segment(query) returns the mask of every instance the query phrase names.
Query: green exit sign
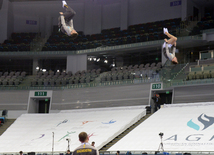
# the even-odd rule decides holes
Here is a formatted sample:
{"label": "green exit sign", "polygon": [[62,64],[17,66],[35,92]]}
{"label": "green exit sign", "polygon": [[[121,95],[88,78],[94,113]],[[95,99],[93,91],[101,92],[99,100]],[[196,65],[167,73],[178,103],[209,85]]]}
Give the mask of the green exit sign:
{"label": "green exit sign", "polygon": [[161,89],[161,83],[155,83],[157,84],[152,84],[152,89]]}
{"label": "green exit sign", "polygon": [[35,92],[34,96],[47,96],[47,92],[39,91],[40,92]]}

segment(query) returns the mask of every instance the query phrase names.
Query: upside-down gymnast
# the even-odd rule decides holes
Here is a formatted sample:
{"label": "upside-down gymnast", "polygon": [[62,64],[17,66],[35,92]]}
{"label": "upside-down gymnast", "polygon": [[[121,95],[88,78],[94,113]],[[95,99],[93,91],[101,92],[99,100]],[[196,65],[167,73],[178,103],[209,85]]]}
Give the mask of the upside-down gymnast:
{"label": "upside-down gymnast", "polygon": [[170,38],[169,40],[165,39],[163,40],[165,41],[163,45],[162,46],[163,49],[162,49],[164,56],[174,64],[178,64],[178,61],[176,57],[175,58],[176,44],[177,38],[169,33],[167,28],[163,28],[163,33],[169,37]]}
{"label": "upside-down gymnast", "polygon": [[63,13],[64,12],[59,12],[60,16],[58,19],[58,25],[61,31],[62,32],[67,35],[72,37],[74,40],[78,35],[78,34],[75,30],[73,24],[73,18],[76,14],[76,13],[72,8],[67,5],[66,1],[63,0],[62,3],[62,7],[67,11]]}

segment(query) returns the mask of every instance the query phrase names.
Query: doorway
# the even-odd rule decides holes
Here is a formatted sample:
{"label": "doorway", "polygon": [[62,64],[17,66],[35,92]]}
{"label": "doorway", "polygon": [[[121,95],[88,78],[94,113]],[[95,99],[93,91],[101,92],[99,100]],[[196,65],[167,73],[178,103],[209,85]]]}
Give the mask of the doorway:
{"label": "doorway", "polygon": [[38,105],[39,103],[38,107],[39,105],[38,109],[38,113],[49,113],[50,99],[39,99]]}
{"label": "doorway", "polygon": [[199,9],[195,7],[193,7],[193,19],[194,21],[198,21],[199,19],[198,20],[199,16]]}
{"label": "doorway", "polygon": [[155,105],[156,103],[154,102],[157,102],[156,98],[157,94],[159,95],[160,99],[160,100],[158,104],[162,105],[160,107],[165,104],[173,104],[173,98],[174,94],[173,89],[168,89],[170,90],[152,90],[151,93],[151,97],[150,101],[151,111],[152,113],[155,112]]}
{"label": "doorway", "polygon": [[28,108],[28,113],[44,113],[42,114],[46,113],[49,113],[50,105],[50,98],[30,98],[30,102]]}

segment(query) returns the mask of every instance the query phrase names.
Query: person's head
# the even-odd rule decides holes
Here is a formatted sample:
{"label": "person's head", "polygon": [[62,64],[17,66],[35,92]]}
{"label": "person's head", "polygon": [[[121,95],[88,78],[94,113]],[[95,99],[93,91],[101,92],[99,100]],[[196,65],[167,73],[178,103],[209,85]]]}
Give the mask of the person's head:
{"label": "person's head", "polygon": [[176,57],[175,56],[172,60],[173,65],[174,64],[178,64],[178,61]]}
{"label": "person's head", "polygon": [[91,144],[91,146],[95,146],[95,142],[93,141]]}
{"label": "person's head", "polygon": [[120,151],[118,151],[117,150],[116,155],[119,155],[120,153]]}
{"label": "person's head", "polygon": [[89,140],[89,138],[86,132],[81,132],[79,135],[79,141],[83,143],[86,142],[90,141]]}
{"label": "person's head", "polygon": [[76,31],[76,30],[73,29],[71,32],[71,36],[73,40],[74,39],[77,38],[78,34]]}
{"label": "person's head", "polygon": [[71,154],[70,150],[67,150],[67,154]]}
{"label": "person's head", "polygon": [[21,155],[24,153],[21,151],[18,153]]}

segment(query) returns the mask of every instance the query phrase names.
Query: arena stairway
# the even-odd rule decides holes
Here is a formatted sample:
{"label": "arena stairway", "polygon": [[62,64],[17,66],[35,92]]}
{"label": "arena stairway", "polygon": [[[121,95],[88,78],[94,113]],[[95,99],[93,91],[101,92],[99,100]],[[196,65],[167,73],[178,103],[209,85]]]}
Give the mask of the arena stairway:
{"label": "arena stairway", "polygon": [[46,37],[44,38],[39,35],[37,35],[31,43],[31,46],[30,51],[35,52],[43,51],[42,50],[43,47],[47,41],[48,37]]}
{"label": "arena stairway", "polygon": [[138,121],[134,124],[128,128],[122,133],[116,137],[111,141],[100,149],[99,152],[102,153],[106,152],[106,150],[107,150],[121,139],[125,136],[136,127],[144,121],[153,114],[147,114],[147,115],[143,117]]}
{"label": "arena stairway", "polygon": [[189,63],[188,63],[173,65],[167,60],[160,73],[161,77],[162,80],[164,84],[164,88],[166,88],[171,87],[171,83],[174,81],[175,82],[182,81],[184,80],[186,76],[185,73],[185,69],[189,67]]}
{"label": "arena stairway", "polygon": [[182,36],[180,37],[184,36],[188,36],[189,34],[197,24],[199,22],[197,21],[190,21],[188,25],[184,28],[180,29],[180,32],[176,34],[180,34],[176,37]]}
{"label": "arena stairway", "polygon": [[98,85],[101,81],[101,78],[104,76],[108,75],[108,72],[105,72],[101,73],[96,79],[95,77],[95,81]]}
{"label": "arena stairway", "polygon": [[9,129],[10,125],[12,125],[14,123],[15,119],[7,119],[5,123],[1,126],[0,127],[0,137],[7,129],[8,127]]}
{"label": "arena stairway", "polygon": [[35,76],[33,75],[28,75],[30,76],[26,76],[24,80],[22,82],[18,87],[26,87],[31,86],[31,82]]}

